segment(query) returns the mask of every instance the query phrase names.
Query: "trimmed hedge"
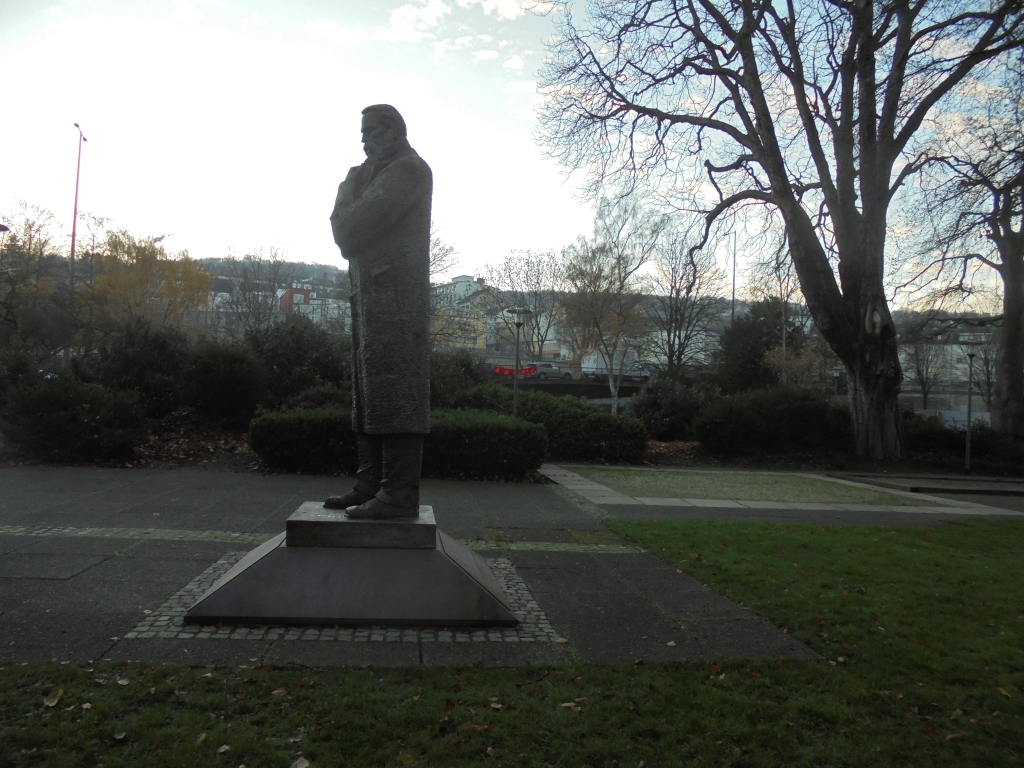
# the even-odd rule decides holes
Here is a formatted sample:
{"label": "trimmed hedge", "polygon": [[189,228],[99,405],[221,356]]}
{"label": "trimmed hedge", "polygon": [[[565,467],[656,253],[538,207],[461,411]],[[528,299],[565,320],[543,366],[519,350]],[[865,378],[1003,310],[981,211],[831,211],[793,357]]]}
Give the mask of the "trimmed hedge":
{"label": "trimmed hedge", "polygon": [[351,414],[349,410],[337,408],[301,409],[272,412],[262,412],[249,423],[249,444],[270,468],[317,473],[338,470],[355,471],[357,459],[356,437],[351,428]]}
{"label": "trimmed hedge", "polygon": [[668,379],[659,378],[651,381],[632,400],[631,414],[643,423],[652,437],[658,440],[693,440],[695,435],[695,424],[699,416],[717,397],[716,388],[706,385],[687,385]]}
{"label": "trimmed hedge", "polygon": [[[966,439],[966,427],[956,428],[944,426],[935,416],[923,416],[910,412],[903,412],[903,431],[909,448],[913,454],[945,454],[958,457],[964,455]],[[995,459],[1010,462],[1024,463],[1024,444],[1007,435],[1000,433],[983,423],[972,424],[971,451],[973,457]]]}
{"label": "trimmed hedge", "polygon": [[197,411],[212,418],[224,420],[229,427],[244,428],[253,417],[264,390],[265,371],[260,360],[247,344],[206,338],[195,346],[190,354],[189,380],[190,398]]}
{"label": "trimmed hedge", "polygon": [[431,433],[426,437],[423,464],[423,474],[463,477],[520,479],[541,466],[547,451],[547,436],[544,426],[492,412],[463,410],[459,411],[432,411],[431,416]]}
{"label": "trimmed hedge", "polygon": [[[431,433],[425,437],[423,474],[463,477],[520,479],[543,463],[547,447],[546,434],[542,426],[494,413],[467,411],[432,411],[431,416]],[[307,472],[355,471],[357,459],[356,437],[351,428],[350,410],[336,408],[261,412],[249,425],[249,443],[270,468]]]}
{"label": "trimmed hedge", "polygon": [[770,389],[753,390],[717,399],[697,418],[696,429],[697,437],[705,448],[714,452],[728,455],[751,449],[764,451],[823,448],[845,450],[850,448],[852,437],[849,412],[846,408],[835,406],[818,393],[791,387],[779,387]]}
{"label": "trimmed hedge", "polygon": [[142,415],[138,395],[133,392],[114,392],[98,385],[83,383],[66,373],[9,390],[6,406],[0,416],[0,427],[6,439],[14,444],[20,453],[45,461],[69,462],[80,461],[101,461],[132,457],[134,443],[141,436]]}
{"label": "trimmed hedge", "polygon": [[[548,458],[564,461],[601,461],[613,463],[641,463],[646,452],[648,435],[642,423],[634,418],[626,416],[612,416],[584,403],[570,395],[556,397],[545,392],[521,390],[519,394],[519,417],[527,421],[543,425],[548,433]],[[456,399],[456,407],[496,411],[500,413],[512,414],[512,390],[499,385],[492,384],[468,390]]]}

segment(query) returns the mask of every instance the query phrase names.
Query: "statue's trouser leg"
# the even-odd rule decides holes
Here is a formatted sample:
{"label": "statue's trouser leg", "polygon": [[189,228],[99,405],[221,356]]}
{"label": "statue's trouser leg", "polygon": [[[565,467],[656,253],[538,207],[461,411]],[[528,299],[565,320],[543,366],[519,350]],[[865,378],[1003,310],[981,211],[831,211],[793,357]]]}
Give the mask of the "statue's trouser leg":
{"label": "statue's trouser leg", "polygon": [[382,442],[382,436],[357,433],[358,466],[356,476],[356,481],[353,490],[368,497],[375,496],[380,489],[381,485],[383,465]]}
{"label": "statue's trouser leg", "polygon": [[418,512],[419,504],[419,488],[424,436],[420,434],[381,435],[383,464],[379,491],[376,495],[377,499],[386,504]]}
{"label": "statue's trouser leg", "polygon": [[356,475],[356,482],[352,490],[342,496],[331,496],[325,502],[325,507],[332,509],[343,509],[364,503],[375,497],[381,486],[383,460],[382,447],[382,436],[357,433],[357,447],[358,465]]}

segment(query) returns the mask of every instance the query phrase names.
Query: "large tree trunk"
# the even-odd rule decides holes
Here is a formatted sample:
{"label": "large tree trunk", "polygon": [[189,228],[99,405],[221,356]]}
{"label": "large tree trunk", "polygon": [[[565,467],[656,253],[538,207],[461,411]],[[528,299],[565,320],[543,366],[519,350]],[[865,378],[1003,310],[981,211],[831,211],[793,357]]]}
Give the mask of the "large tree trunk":
{"label": "large tree trunk", "polygon": [[1007,243],[1006,251],[1017,245],[1017,254],[1003,252],[1003,279],[1004,283],[1003,322],[1000,334],[1000,345],[996,376],[996,426],[1000,432],[1024,439],[1024,260],[1020,251],[1024,243],[1019,244]]}
{"label": "large tree trunk", "polygon": [[881,269],[884,240],[872,243],[867,231],[859,237],[848,235],[844,238],[849,247],[863,249],[862,254],[846,254],[845,265],[840,267],[843,289],[841,293],[806,212],[796,203],[783,206],[791,254],[809,310],[817,327],[844,365],[848,374],[852,429],[856,456],[880,459],[901,459],[906,454],[898,408],[898,396],[903,376],[897,353],[895,327],[886,303]]}

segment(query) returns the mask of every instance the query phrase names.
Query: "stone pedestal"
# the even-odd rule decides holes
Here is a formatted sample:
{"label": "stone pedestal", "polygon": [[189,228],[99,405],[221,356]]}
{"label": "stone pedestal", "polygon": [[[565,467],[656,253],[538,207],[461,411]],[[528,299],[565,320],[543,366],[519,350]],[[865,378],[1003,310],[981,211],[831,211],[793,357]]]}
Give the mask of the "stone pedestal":
{"label": "stone pedestal", "polygon": [[501,589],[483,557],[436,529],[432,507],[421,507],[419,519],[396,521],[349,520],[342,511],[326,510],[321,503],[306,502],[289,518],[285,531],[247,554],[186,613],[186,623],[365,625],[410,626],[514,626],[518,624]]}

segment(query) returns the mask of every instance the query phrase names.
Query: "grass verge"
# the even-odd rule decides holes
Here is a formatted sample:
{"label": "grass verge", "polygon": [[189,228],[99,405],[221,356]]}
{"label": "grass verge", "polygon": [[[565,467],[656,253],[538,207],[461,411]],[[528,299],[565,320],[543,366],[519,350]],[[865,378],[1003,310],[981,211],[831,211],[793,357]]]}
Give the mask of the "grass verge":
{"label": "grass verge", "polygon": [[936,504],[931,501],[847,485],[827,480],[780,474],[738,472],[660,471],[619,469],[572,466],[572,471],[621,493],[635,497],[687,498],[793,502],[926,506]]}
{"label": "grass verge", "polygon": [[[289,768],[301,754],[317,766],[460,766],[464,765],[628,767],[697,766],[1006,766],[1024,760],[1024,658],[1021,641],[1024,618],[1019,550],[1024,528],[1019,522],[970,521],[936,529],[611,521],[612,527],[781,626],[825,655],[823,662],[716,660],[712,663],[609,665],[574,663],[555,668],[360,670],[201,669],[123,663],[80,666],[41,662],[3,666],[0,677],[0,766],[231,766]],[[61,698],[48,707],[44,700],[57,690]]]}

